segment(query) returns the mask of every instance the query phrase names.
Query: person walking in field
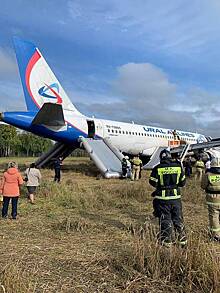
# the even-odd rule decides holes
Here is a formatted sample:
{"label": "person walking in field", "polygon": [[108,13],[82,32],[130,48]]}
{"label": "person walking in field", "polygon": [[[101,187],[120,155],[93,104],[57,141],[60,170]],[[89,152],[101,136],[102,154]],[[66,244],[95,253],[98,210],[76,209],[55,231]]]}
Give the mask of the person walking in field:
{"label": "person walking in field", "polygon": [[61,179],[61,174],[62,158],[60,157],[56,159],[55,158],[54,165],[54,172],[55,170],[54,182],[58,182],[59,183]]}
{"label": "person walking in field", "polygon": [[19,171],[18,170],[17,165],[15,162],[11,162],[8,164],[8,168],[6,172],[4,172],[2,185],[3,203],[2,214],[2,218],[7,218],[8,214],[8,209],[10,201],[11,201],[12,206],[12,210],[11,215],[14,220],[17,218],[17,208],[18,200],[20,193],[20,187],[23,183],[23,180],[21,175]]}
{"label": "person walking in field", "polygon": [[214,158],[211,160],[210,169],[203,175],[202,179],[201,186],[206,192],[206,201],[208,209],[209,219],[209,227],[212,240],[220,242],[220,158]]}
{"label": "person walking in field", "polygon": [[40,171],[36,168],[35,163],[31,163],[29,168],[27,168],[25,172],[26,184],[28,192],[28,196],[31,204],[34,204],[34,197],[36,190],[36,189],[40,184],[41,179],[42,177]]}
{"label": "person walking in field", "polygon": [[140,160],[139,156],[135,156],[131,161],[132,169],[132,174],[131,179],[132,181],[137,180],[139,180],[140,173],[142,165],[142,161]]}
{"label": "person walking in field", "polygon": [[169,247],[173,244],[172,239],[172,226],[174,226],[175,233],[177,237],[177,243],[183,247],[187,242],[183,220],[182,209],[181,196],[180,187],[184,186],[186,181],[183,168],[182,169],[181,163],[177,161],[178,160],[173,161],[171,154],[168,150],[164,149],[160,154],[160,163],[153,168],[150,176],[149,183],[156,189],[152,194],[154,198],[153,202],[154,212],[154,216],[159,217],[160,232],[160,236],[159,238],[162,245]]}
{"label": "person walking in field", "polygon": [[201,181],[203,173],[204,173],[205,169],[205,165],[201,158],[200,158],[196,161],[195,165],[196,169],[196,173],[195,178],[199,180],[200,181]]}

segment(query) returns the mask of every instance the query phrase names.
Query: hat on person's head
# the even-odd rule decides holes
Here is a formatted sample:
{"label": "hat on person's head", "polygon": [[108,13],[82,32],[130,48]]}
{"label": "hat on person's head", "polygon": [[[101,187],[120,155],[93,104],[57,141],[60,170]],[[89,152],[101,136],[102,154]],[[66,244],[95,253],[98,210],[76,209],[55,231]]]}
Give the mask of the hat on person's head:
{"label": "hat on person's head", "polygon": [[8,163],[8,168],[17,168],[17,166],[16,162],[12,161]]}
{"label": "hat on person's head", "polygon": [[170,151],[169,151],[166,149],[165,149],[161,151],[160,154],[160,160],[163,160],[172,159],[172,157]]}

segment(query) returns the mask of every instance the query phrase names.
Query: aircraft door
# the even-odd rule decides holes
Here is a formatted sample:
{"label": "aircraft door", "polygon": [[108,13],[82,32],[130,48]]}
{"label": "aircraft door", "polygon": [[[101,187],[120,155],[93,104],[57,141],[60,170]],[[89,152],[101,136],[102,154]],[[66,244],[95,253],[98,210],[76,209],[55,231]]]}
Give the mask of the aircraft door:
{"label": "aircraft door", "polygon": [[94,138],[95,134],[95,125],[94,120],[87,120],[88,130],[88,138]]}

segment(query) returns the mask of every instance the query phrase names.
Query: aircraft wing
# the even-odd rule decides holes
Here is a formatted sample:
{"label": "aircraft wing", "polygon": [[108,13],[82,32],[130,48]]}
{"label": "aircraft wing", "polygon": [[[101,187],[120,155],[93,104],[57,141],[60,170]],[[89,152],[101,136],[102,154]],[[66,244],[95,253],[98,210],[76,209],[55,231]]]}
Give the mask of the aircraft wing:
{"label": "aircraft wing", "polygon": [[[220,138],[216,139],[214,139],[210,141],[199,143],[194,144],[190,144],[188,147],[188,151],[198,151],[212,148],[216,147],[220,147]],[[185,146],[186,145],[181,145],[183,146],[176,147],[172,149],[171,148],[171,153],[181,153],[183,150]]]}
{"label": "aircraft wing", "polygon": [[64,114],[63,113],[62,105],[58,104],[50,103],[44,103],[42,107],[39,111],[35,117],[32,122],[32,125],[44,125],[50,127],[61,127],[65,126]]}

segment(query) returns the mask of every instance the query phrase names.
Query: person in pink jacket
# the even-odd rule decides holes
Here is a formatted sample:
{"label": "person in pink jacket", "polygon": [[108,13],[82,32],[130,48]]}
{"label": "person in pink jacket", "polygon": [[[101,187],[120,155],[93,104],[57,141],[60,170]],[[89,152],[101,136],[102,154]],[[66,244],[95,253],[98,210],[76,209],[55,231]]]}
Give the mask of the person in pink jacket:
{"label": "person in pink jacket", "polygon": [[6,172],[4,172],[3,180],[2,185],[3,202],[2,215],[3,218],[7,218],[8,214],[8,208],[10,200],[11,200],[12,206],[12,219],[16,219],[17,215],[17,206],[18,200],[20,193],[19,187],[23,184],[23,180],[21,175],[18,170],[15,162],[11,162],[8,164],[8,168]]}

